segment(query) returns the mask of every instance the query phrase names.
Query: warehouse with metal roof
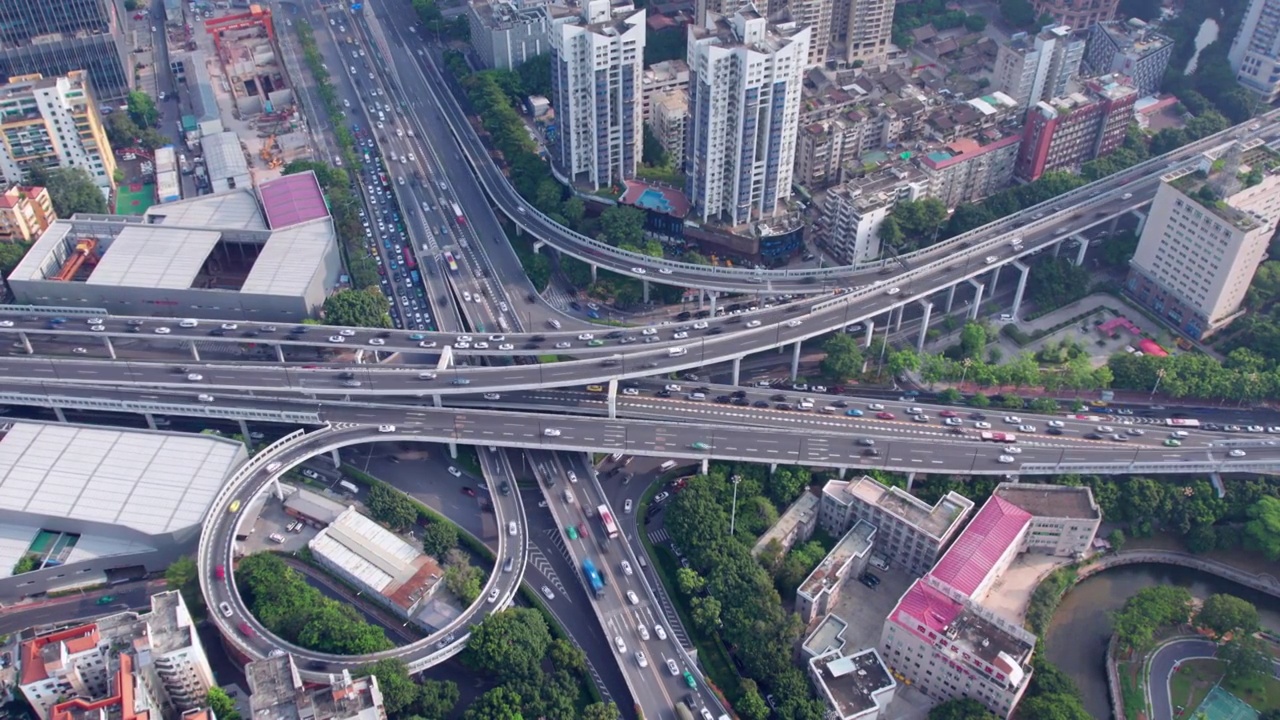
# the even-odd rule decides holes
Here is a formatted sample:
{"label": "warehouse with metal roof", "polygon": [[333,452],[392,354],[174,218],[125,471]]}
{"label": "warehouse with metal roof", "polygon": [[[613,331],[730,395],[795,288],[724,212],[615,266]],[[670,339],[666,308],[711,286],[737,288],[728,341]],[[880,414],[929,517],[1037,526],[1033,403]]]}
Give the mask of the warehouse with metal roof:
{"label": "warehouse with metal roof", "polygon": [[[85,584],[99,584],[122,572],[137,574],[164,569],[173,559],[195,546],[206,513],[225,482],[248,457],[242,443],[214,436],[22,421],[0,425],[0,601]],[[13,571],[23,560],[36,569],[16,576]]]}
{"label": "warehouse with metal roof", "polygon": [[113,314],[292,321],[314,317],[341,278],[341,262],[335,229],[316,176],[310,172],[282,177],[260,185],[154,206],[144,216],[79,215],[53,223],[7,278],[18,302],[35,305],[103,308]]}

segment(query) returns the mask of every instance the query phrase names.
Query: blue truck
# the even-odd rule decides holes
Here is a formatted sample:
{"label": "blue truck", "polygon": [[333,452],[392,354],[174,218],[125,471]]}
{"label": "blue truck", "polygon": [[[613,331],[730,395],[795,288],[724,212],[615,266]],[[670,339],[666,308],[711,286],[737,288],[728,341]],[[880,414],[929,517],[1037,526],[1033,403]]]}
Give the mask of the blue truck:
{"label": "blue truck", "polygon": [[602,574],[597,569],[592,561],[588,558],[583,561],[583,571],[593,591],[597,598],[603,596],[604,592],[604,582]]}

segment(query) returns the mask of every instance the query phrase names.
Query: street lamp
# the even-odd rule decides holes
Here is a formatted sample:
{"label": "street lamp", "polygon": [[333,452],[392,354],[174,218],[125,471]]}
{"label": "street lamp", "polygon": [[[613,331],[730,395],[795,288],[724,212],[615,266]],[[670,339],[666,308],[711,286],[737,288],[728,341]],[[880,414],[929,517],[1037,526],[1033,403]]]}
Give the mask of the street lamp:
{"label": "street lamp", "polygon": [[734,534],[736,519],[736,498],[739,482],[740,484],[741,479],[740,475],[735,474],[730,478],[733,486],[733,496],[731,517],[730,536]]}
{"label": "street lamp", "polygon": [[1157,371],[1156,380],[1153,386],[1149,399],[1153,399],[1161,381],[1165,376],[1166,372],[1164,368],[1162,368]]}
{"label": "street lamp", "polygon": [[961,392],[963,392],[963,387],[967,373],[973,362],[971,357],[965,357],[961,363],[963,368],[961,382],[960,380]]}

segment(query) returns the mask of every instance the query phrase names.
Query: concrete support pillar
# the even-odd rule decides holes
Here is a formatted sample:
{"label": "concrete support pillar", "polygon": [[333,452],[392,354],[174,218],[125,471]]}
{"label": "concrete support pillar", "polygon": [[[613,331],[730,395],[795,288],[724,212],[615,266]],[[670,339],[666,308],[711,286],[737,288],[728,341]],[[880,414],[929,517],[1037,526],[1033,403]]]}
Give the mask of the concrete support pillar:
{"label": "concrete support pillar", "polygon": [[1012,307],[1012,314],[1015,321],[1017,321],[1021,303],[1023,299],[1029,273],[1029,266],[1016,261],[1012,264],[1021,272],[1016,290]]}
{"label": "concrete support pillar", "polygon": [[62,408],[56,406],[53,408],[57,421],[61,423],[66,423],[68,422],[64,412]]}
{"label": "concrete support pillar", "polygon": [[272,487],[273,493],[278,501],[284,501],[284,495],[282,487],[279,481],[279,475],[277,475],[272,478]]}
{"label": "concrete support pillar", "polygon": [[1138,217],[1138,222],[1134,232],[1140,236],[1148,219],[1148,212],[1136,209],[1131,212]]}
{"label": "concrete support pillar", "polygon": [[598,266],[595,264],[591,264],[590,267],[591,277],[591,281],[593,285],[597,282],[598,270]]}
{"label": "concrete support pillar", "polygon": [[968,281],[975,287],[975,295],[967,317],[971,320],[975,320],[979,317],[981,303],[982,303],[985,284],[973,280]]}
{"label": "concrete support pillar", "polygon": [[453,356],[452,347],[446,344],[442,349],[437,364],[437,370],[442,371],[448,369],[452,366]]}
{"label": "concrete support pillar", "polygon": [[717,308],[718,293],[713,291],[708,293],[710,302],[710,313],[713,318],[716,316]]}
{"label": "concrete support pillar", "polygon": [[608,381],[607,392],[608,416],[611,419],[616,419],[617,415],[617,401],[618,383],[617,379],[612,379]]}
{"label": "concrete support pillar", "polygon": [[798,373],[798,369],[800,360],[802,343],[798,340],[794,345],[790,376],[793,381],[797,379]]}
{"label": "concrete support pillar", "polygon": [[442,406],[442,398],[440,394],[432,395],[433,402],[433,406],[438,408]]}
{"label": "concrete support pillar", "polygon": [[1081,235],[1076,238],[1080,242],[1075,261],[1075,266],[1081,266],[1084,260],[1090,243],[1087,237]]}
{"label": "concrete support pillar", "polygon": [[703,458],[701,461],[700,474],[705,475],[709,474],[709,458]]}
{"label": "concrete support pillar", "polygon": [[906,478],[906,488],[909,493],[912,490],[915,477],[916,477],[916,473],[913,471],[907,473]]}
{"label": "concrete support pillar", "polygon": [[451,459],[457,459],[458,453],[457,443],[451,441],[448,445]]}
{"label": "concrete support pillar", "polygon": [[921,303],[923,307],[923,315],[917,343],[917,352],[922,354],[925,343],[933,306],[932,302],[922,300]]}
{"label": "concrete support pillar", "polygon": [[364,364],[365,360],[365,350],[362,348],[356,350],[355,355],[355,364]]}
{"label": "concrete support pillar", "polygon": [[945,311],[948,315],[952,310],[956,287],[956,285],[951,285],[948,289],[947,294],[947,298],[945,306]]}
{"label": "concrete support pillar", "polygon": [[27,354],[33,354],[34,352],[33,348],[30,342],[28,334],[25,332],[20,332],[18,335],[19,339],[22,344],[24,349]]}
{"label": "concrete support pillar", "polygon": [[990,296],[994,297],[997,291],[998,282],[1001,270],[1003,266],[997,266],[993,271],[989,289]]}
{"label": "concrete support pillar", "polygon": [[701,311],[705,309],[706,294],[706,290],[699,289],[698,300],[698,310]]}
{"label": "concrete support pillar", "polygon": [[103,336],[104,345],[111,359],[114,360],[118,359],[113,344],[108,336]]}
{"label": "concrete support pillar", "polygon": [[875,320],[869,317],[866,323],[865,347],[871,347],[874,338]]}
{"label": "concrete support pillar", "polygon": [[149,429],[153,431],[158,430],[158,425],[156,424],[154,416],[150,413],[144,413],[144,418],[146,421]]}
{"label": "concrete support pillar", "polygon": [[253,442],[250,436],[250,431],[247,422],[243,419],[239,419],[238,422],[240,433],[244,439],[244,442],[249,449],[252,450]]}
{"label": "concrete support pillar", "polygon": [[643,291],[642,299],[645,304],[650,303],[650,284],[648,280],[642,280],[642,293]]}
{"label": "concrete support pillar", "polygon": [[734,358],[732,361],[732,380],[731,384],[735,386],[739,384],[740,380],[741,363],[743,358],[740,356]]}
{"label": "concrete support pillar", "polygon": [[193,359],[197,362],[200,362],[201,360],[195,340],[189,340],[188,343],[189,349]]}
{"label": "concrete support pillar", "polygon": [[1052,247],[1052,257],[1058,257],[1062,246],[1062,242],[1057,242]]}
{"label": "concrete support pillar", "polygon": [[330,451],[331,460],[335,468],[341,468],[341,461],[339,449],[336,448]]}
{"label": "concrete support pillar", "polygon": [[775,474],[778,467],[778,463],[771,463],[770,466],[770,471],[769,469],[770,475]]}
{"label": "concrete support pillar", "polygon": [[848,468],[844,467],[840,467],[838,470],[838,476],[840,479],[844,479],[847,473]]}
{"label": "concrete support pillar", "polygon": [[281,344],[274,345],[278,362],[282,363],[286,362],[283,345]]}
{"label": "concrete support pillar", "polygon": [[[536,253],[540,251],[545,244],[545,242],[541,240],[536,240],[533,245],[533,251]],[[517,230],[519,233],[519,228],[517,225]]]}
{"label": "concrete support pillar", "polygon": [[1120,216],[1118,215],[1111,219],[1107,227],[1107,231],[1108,235],[1113,235],[1117,229]]}

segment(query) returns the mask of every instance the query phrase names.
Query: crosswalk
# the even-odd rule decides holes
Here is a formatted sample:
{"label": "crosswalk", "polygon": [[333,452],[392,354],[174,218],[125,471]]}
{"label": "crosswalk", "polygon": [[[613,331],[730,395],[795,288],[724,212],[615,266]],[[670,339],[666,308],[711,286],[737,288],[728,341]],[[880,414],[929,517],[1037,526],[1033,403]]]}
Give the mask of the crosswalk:
{"label": "crosswalk", "polygon": [[648,537],[651,543],[655,545],[665,543],[671,538],[665,528],[662,528],[648,533]]}

